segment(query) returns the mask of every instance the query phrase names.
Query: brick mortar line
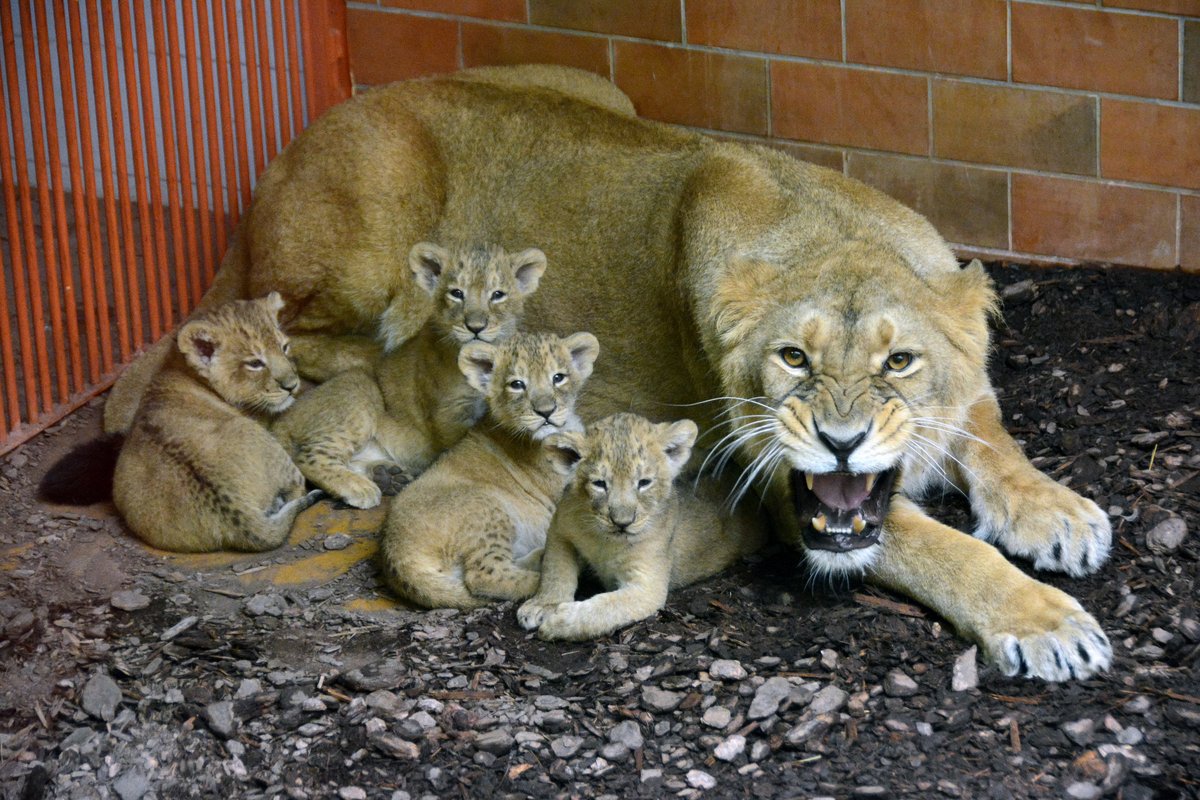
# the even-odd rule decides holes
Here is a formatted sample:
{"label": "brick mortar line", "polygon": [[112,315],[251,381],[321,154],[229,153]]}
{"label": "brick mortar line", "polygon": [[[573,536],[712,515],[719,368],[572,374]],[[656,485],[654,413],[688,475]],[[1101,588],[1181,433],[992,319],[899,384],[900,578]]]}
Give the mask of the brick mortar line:
{"label": "brick mortar line", "polygon": [[1096,4],[1089,6],[1067,0],[1010,0],[1010,2],[1020,2],[1026,5],[1037,5],[1085,11],[1093,11],[1118,15],[1141,17],[1176,19],[1182,19],[1195,18],[1188,15],[1169,12],[1141,9],[1123,8]]}
{"label": "brick mortar line", "polygon": [[682,43],[686,45],[688,42],[687,27],[686,4],[686,0],[679,0],[680,8],[681,38]]}
{"label": "brick mortar line", "polygon": [[847,29],[846,0],[840,0],[840,26],[842,63],[848,63],[848,51],[847,46],[848,36]]}
{"label": "brick mortar line", "polygon": [[[802,145],[824,150],[882,156],[911,161],[969,168],[990,172],[1000,172],[1096,184],[1118,188],[1138,189],[1163,193],[1200,197],[1200,188],[1177,187],[1089,175],[1048,171],[1016,166],[967,161],[943,157],[919,155],[845,145],[772,137],[775,143]],[[740,139],[751,143],[771,145],[758,135],[685,125],[677,123],[667,123],[692,131],[713,136]]]}
{"label": "brick mortar line", "polygon": [[624,35],[458,15],[368,5],[358,0],[350,0],[349,7],[405,16],[466,22],[489,26],[591,38],[605,38],[615,42],[656,45],[664,48],[741,57],[750,59],[833,67],[866,72],[926,78],[1000,88],[1082,97],[1090,96],[1200,112],[1200,103],[1188,103],[1183,101],[1108,92],[1094,89],[1076,89],[1043,84],[1019,83],[977,76],[916,70],[900,67],[854,63],[787,54],[780,54],[682,42],[635,37]]}
{"label": "brick mortar line", "polygon": [[1176,198],[1176,225],[1175,248],[1175,260],[1181,267],[1183,262],[1182,240],[1183,224],[1183,212],[1182,203],[1183,195],[1177,193]]}
{"label": "brick mortar line", "polygon": [[1007,238],[1009,251],[1014,249],[1013,199],[1013,175],[1011,171],[1005,171],[1006,187]]}
{"label": "brick mortar line", "polygon": [[1006,83],[1012,83],[1013,79],[1012,36],[1012,15],[1013,17],[1012,4],[1013,0],[1006,0]]}
{"label": "brick mortar line", "polygon": [[1185,68],[1185,33],[1186,25],[1185,21],[1181,18],[1178,25],[1178,42],[1177,46],[1178,52],[1178,101],[1184,102]]}

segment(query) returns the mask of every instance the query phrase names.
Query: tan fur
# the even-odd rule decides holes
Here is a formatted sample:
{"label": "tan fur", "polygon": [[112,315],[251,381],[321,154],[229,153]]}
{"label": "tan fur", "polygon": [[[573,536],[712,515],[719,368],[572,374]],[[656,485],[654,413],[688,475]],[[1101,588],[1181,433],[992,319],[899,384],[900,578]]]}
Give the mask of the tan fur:
{"label": "tan fur", "polygon": [[[548,532],[538,593],[519,608],[518,620],[525,629],[537,629],[542,638],[578,640],[600,636],[658,612],[666,602],[668,591],[714,575],[761,545],[762,531],[754,515],[743,508],[732,516],[718,514],[719,505],[708,498],[698,499],[672,485],[689,458],[698,430],[691,420],[657,425],[635,414],[616,414],[591,425],[586,434],[563,433],[547,442],[568,455],[560,460],[563,470],[574,473],[573,485],[559,505]],[[580,571],[588,566],[608,591],[579,602],[574,601]]]}
{"label": "tan fur", "polygon": [[542,442],[557,432],[583,429],[574,410],[576,398],[591,372],[599,347],[592,334],[578,333],[565,338],[525,332],[500,345],[473,343],[462,348],[459,365],[474,387],[486,396],[488,411],[481,423],[393,501],[384,526],[381,552],[387,581],[401,596],[422,606],[471,608],[493,599],[520,599],[534,594],[539,579],[537,565],[553,511],[567,482]]}
{"label": "tan fur", "polygon": [[176,338],[177,348],[148,388],[117,461],[114,483],[114,502],[132,531],[152,546],[174,551],[267,550],[282,545],[297,514],[312,504],[320,492],[305,494],[303,476],[264,426],[266,418],[289,406],[300,381],[286,353],[287,340],[275,320],[283,300],[274,292],[262,300],[230,302],[183,325]]}
{"label": "tan fur", "polygon": [[[362,369],[350,369],[307,392],[271,428],[307,479],[354,507],[371,509],[382,501],[381,489],[367,476],[377,464],[399,465],[410,475],[419,474],[444,450],[459,440],[484,415],[484,398],[470,386],[457,364],[460,348],[470,341],[497,342],[511,337],[522,315],[525,298],[535,290],[546,264],[543,252],[533,248],[510,254],[498,247],[461,246],[452,251],[431,243],[419,243],[410,250],[410,268],[436,304],[430,319],[418,334],[377,357],[373,377]],[[387,316],[380,321],[380,336],[386,344],[393,329]]]}
{"label": "tan fur", "polygon": [[[765,468],[752,479],[786,537],[798,542],[809,522],[797,518],[786,479],[789,471],[822,473],[831,464],[811,424],[853,437],[867,419],[887,428],[887,438],[872,433],[873,470],[891,457],[905,470],[900,487],[912,495],[947,478],[967,491],[980,518],[979,534],[1042,565],[1075,573],[1097,569],[1106,554],[1110,525],[1093,503],[1039,479],[1001,424],[986,373],[987,315],[995,300],[981,268],[962,269],[928,221],[854,180],[764,148],[714,141],[691,132],[629,117],[536,85],[523,89],[517,74],[507,85],[457,76],[400,83],[366,92],[323,116],[267,169],[246,227],[247,284],[255,292],[277,287],[287,297],[296,330],[329,339],[366,332],[385,309],[406,320],[419,294],[397,256],[416,240],[471,235],[510,246],[536,240],[554,265],[527,311],[531,325],[559,332],[587,328],[605,342],[606,356],[580,409],[590,419],[625,409],[658,418],[670,404],[705,403],[691,412],[706,429],[726,410],[739,419],[736,461],[753,470],[758,456],[783,459],[771,482]],[[995,660],[1008,636],[1031,645],[1048,635],[1063,650],[1058,659],[1028,660],[1028,674],[1051,678],[1089,673],[1108,664],[1108,646],[1092,617],[1077,636],[1030,604],[1014,603],[1001,614],[985,613],[970,591],[940,593],[934,607],[980,640]],[[934,520],[908,516],[903,523],[886,520],[882,540],[854,555],[812,556],[826,570],[878,570],[876,578],[904,591],[919,592],[932,581],[959,588],[996,580],[1001,594],[1028,583],[1015,566],[981,571],[974,546],[948,547],[939,558],[888,558],[893,526],[940,531]],[[819,373],[786,375],[774,359],[786,345],[812,348]],[[883,373],[881,361],[903,346],[921,354],[921,367],[909,378]],[[936,440],[925,468],[914,433]],[[761,420],[727,397],[756,398]],[[773,419],[779,427],[756,435],[750,424]],[[905,382],[932,390],[930,398],[904,391]]]}

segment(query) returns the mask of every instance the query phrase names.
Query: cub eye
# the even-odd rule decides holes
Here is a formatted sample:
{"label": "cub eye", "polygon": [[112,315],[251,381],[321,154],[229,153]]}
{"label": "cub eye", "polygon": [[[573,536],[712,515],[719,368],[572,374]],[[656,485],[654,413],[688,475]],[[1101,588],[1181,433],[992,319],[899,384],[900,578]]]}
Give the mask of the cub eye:
{"label": "cub eye", "polygon": [[255,371],[261,371],[266,365],[264,361],[257,358],[245,360],[244,365],[248,370]]}
{"label": "cub eye", "polygon": [[567,375],[562,373],[555,373],[552,377],[552,381],[554,385],[560,385],[567,380]]}
{"label": "cub eye", "polygon": [[896,372],[902,371],[908,368],[914,361],[914,357],[912,353],[904,351],[898,351],[889,355],[885,362],[885,367],[889,370]]}
{"label": "cub eye", "polygon": [[606,491],[607,485],[604,480],[593,480],[591,483],[592,486],[601,491]]}
{"label": "cub eye", "polygon": [[282,352],[286,355],[290,354],[290,341],[286,342],[282,345]]}
{"label": "cub eye", "polygon": [[453,288],[455,289],[450,289],[447,293],[450,298],[461,301],[464,297],[464,294],[462,290],[458,288]]}
{"label": "cub eye", "polygon": [[505,292],[500,290],[497,290],[492,293],[491,298],[491,302],[498,302],[503,300],[507,296]]}
{"label": "cub eye", "polygon": [[639,489],[644,489],[648,487],[653,483],[652,479],[648,478],[641,478],[637,484]]}
{"label": "cub eye", "polygon": [[779,356],[788,367],[795,369],[799,369],[807,367],[809,363],[808,357],[803,350],[793,347],[785,347],[779,350]]}
{"label": "cub eye", "polygon": [[526,387],[525,381],[519,380],[513,380],[508,383],[509,388],[515,391],[523,391]]}

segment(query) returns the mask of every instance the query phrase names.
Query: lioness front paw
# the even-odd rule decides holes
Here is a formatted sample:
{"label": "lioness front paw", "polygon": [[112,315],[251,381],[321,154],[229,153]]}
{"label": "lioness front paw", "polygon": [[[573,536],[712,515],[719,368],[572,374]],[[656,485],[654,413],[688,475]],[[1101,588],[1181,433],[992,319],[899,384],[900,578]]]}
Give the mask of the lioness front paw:
{"label": "lioness front paw", "polygon": [[976,502],[976,512],[980,522],[975,536],[995,543],[1008,553],[1031,559],[1037,569],[1061,571],[1076,577],[1095,571],[1107,560],[1111,543],[1112,533],[1109,519],[1094,502],[1038,473],[1036,479],[1005,487],[1007,491],[1000,500]]}
{"label": "lioness front paw", "polygon": [[1109,640],[1094,617],[1083,609],[1078,602],[1063,592],[1043,584],[1036,584],[1036,591],[1028,594],[1029,607],[1020,609],[997,625],[995,630],[985,634],[982,643],[986,655],[1007,676],[1032,677],[1052,681],[1083,679],[1107,669],[1111,663],[1112,652]]}
{"label": "lioness front paw", "polygon": [[545,618],[558,608],[559,604],[555,603],[547,604],[538,602],[535,598],[522,603],[517,612],[518,623],[526,630],[534,630],[541,626]]}

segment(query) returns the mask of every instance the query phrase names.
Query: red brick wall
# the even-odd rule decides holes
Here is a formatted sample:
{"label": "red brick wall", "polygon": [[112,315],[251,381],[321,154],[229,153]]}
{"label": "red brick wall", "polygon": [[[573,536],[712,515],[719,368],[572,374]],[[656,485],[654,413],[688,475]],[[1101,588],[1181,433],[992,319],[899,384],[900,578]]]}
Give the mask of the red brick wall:
{"label": "red brick wall", "polygon": [[350,62],[356,85],[364,86],[484,64],[559,63],[588,69],[612,79],[631,96],[640,114],[743,140],[767,143],[873,184],[927,215],[962,252],[1043,261],[1095,261],[1200,271],[1200,0],[557,0],[385,0],[349,3]]}

